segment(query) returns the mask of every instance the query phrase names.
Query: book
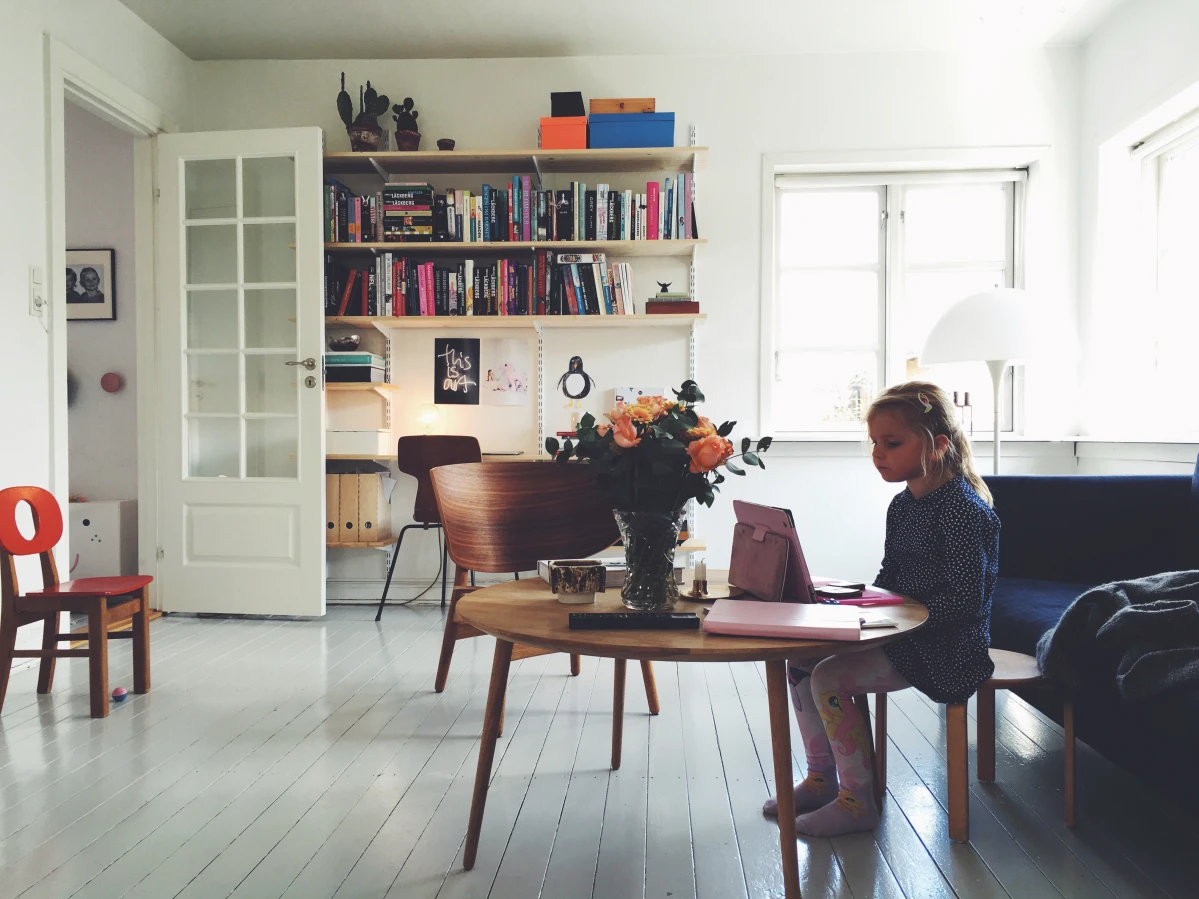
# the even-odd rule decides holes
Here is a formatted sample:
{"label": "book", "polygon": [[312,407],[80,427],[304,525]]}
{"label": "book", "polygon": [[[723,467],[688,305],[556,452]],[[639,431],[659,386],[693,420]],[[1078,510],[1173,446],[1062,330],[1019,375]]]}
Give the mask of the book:
{"label": "book", "polygon": [[521,185],[522,239],[526,241],[536,239],[536,230],[532,222],[531,217],[535,210],[535,206],[531,198],[531,177],[525,174],[521,179]]}
{"label": "book", "polygon": [[857,609],[809,603],[781,602],[767,602],[739,599],[718,599],[703,620],[702,629],[708,633],[741,636],[755,636],[788,639],[838,641],[856,642],[860,640],[860,614]]}
{"label": "book", "polygon": [[596,240],[597,228],[597,190],[588,190],[585,194],[585,204],[586,202],[583,239],[591,241]]}
{"label": "book", "polygon": [[573,230],[572,226],[573,218],[572,193],[570,190],[558,190],[556,194],[555,207],[556,239],[562,241],[570,241],[573,237]]}

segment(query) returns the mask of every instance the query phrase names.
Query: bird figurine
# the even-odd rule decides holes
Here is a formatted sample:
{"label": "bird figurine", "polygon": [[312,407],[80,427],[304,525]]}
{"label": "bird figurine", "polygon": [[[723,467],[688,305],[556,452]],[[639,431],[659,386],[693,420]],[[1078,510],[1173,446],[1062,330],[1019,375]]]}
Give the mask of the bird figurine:
{"label": "bird figurine", "polygon": [[586,397],[595,382],[583,369],[583,359],[579,356],[573,356],[570,360],[567,371],[559,379],[558,386],[566,397],[573,400],[578,400]]}
{"label": "bird figurine", "polygon": [[660,293],[666,293],[668,292],[672,282],[659,282],[661,281],[655,283],[657,283],[660,289]]}

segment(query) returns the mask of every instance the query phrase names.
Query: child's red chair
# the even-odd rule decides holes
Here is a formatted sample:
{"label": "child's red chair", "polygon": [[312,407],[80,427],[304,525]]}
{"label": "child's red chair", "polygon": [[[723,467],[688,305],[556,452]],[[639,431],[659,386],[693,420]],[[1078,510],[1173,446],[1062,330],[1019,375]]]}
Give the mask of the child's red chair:
{"label": "child's red chair", "polygon": [[[151,576],[85,578],[60,583],[52,551],[64,533],[60,507],[51,493],[38,487],[14,487],[0,490],[0,707],[2,711],[13,658],[41,658],[37,691],[42,695],[51,691],[56,657],[88,657],[92,718],[106,717],[109,712],[108,671],[108,637],[133,639],[134,673],[134,693],[146,693],[150,690],[148,585],[154,580]],[[58,642],[78,641],[80,635],[57,633],[60,611],[82,612],[88,616],[87,649],[57,649]],[[15,556],[40,555],[43,588],[21,595],[18,588]],[[44,624],[41,650],[15,650],[17,628],[39,621]],[[24,538],[18,527],[15,513],[22,500],[31,506],[35,531],[33,538]],[[132,618],[132,631],[108,634],[109,623]]]}

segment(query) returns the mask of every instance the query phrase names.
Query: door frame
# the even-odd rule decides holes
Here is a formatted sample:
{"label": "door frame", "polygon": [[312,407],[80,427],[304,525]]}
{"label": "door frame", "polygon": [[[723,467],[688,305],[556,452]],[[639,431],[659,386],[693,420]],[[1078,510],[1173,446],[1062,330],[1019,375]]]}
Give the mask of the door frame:
{"label": "door frame", "polygon": [[[44,37],[46,218],[47,270],[44,277],[46,326],[49,334],[50,457],[50,489],[64,508],[69,500],[68,420],[67,403],[67,323],[62,282],[66,264],[66,212],[64,103],[71,102],[134,136],[134,223],[137,367],[143,373],[156,371],[155,230],[154,163],[153,138],[157,133],[178,131],[180,127],[155,104],[47,33]],[[138,511],[138,571],[156,574],[158,535],[157,494],[158,452],[154,421],[157,400],[155,378],[137,378]],[[59,569],[69,561],[69,533],[57,546]],[[153,605],[158,606],[156,583],[151,586]]]}

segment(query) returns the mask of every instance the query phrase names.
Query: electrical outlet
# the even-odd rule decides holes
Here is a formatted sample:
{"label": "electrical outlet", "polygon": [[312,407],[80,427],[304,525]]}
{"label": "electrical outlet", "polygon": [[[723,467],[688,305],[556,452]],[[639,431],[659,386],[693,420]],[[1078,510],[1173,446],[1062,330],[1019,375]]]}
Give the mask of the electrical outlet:
{"label": "electrical outlet", "polygon": [[46,292],[43,269],[39,266],[34,265],[29,267],[29,315],[43,316],[46,310]]}

